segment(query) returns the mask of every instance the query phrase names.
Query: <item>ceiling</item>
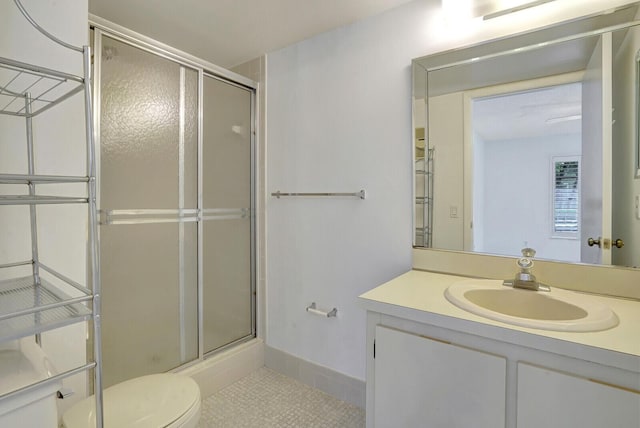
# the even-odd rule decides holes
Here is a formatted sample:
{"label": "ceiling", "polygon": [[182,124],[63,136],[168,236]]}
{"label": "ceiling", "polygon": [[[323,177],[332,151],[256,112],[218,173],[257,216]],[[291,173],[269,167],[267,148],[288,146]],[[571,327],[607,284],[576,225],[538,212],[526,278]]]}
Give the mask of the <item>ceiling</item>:
{"label": "ceiling", "polygon": [[581,134],[582,86],[580,82],[551,87],[475,100],[473,104],[473,123],[474,131],[485,141],[522,139],[523,138],[546,137],[556,135]]}
{"label": "ceiling", "polygon": [[88,0],[90,13],[223,67],[230,68],[267,53],[321,33],[385,11],[410,1],[406,0],[182,0],[178,2],[174,0]]}

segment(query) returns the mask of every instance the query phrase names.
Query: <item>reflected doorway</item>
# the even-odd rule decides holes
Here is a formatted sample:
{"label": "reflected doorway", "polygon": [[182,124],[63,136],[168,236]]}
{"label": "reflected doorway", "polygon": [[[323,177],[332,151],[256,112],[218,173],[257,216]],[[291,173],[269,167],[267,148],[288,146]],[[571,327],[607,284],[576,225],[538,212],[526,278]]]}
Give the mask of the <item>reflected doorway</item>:
{"label": "reflected doorway", "polygon": [[472,221],[470,225],[471,247],[473,251],[502,255],[518,255],[523,247],[536,248],[537,257],[579,263],[581,256],[580,226],[581,222],[580,198],[581,194],[582,132],[582,81],[515,92],[470,98],[471,110],[473,167],[472,178]]}

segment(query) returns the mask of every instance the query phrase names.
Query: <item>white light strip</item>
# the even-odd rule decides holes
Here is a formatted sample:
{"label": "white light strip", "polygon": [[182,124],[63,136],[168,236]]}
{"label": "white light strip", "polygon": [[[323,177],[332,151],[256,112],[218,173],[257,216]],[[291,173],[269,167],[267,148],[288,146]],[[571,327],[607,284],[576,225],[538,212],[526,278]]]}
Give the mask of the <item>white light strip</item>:
{"label": "white light strip", "polygon": [[528,2],[510,7],[483,15],[483,20],[487,20],[499,17],[505,15],[523,10],[541,5],[555,0],[538,0],[536,1]]}
{"label": "white light strip", "polygon": [[550,118],[545,121],[545,123],[550,124],[552,124],[564,122],[577,120],[581,120],[582,116],[583,115],[577,114],[579,115],[573,115],[561,117]]}

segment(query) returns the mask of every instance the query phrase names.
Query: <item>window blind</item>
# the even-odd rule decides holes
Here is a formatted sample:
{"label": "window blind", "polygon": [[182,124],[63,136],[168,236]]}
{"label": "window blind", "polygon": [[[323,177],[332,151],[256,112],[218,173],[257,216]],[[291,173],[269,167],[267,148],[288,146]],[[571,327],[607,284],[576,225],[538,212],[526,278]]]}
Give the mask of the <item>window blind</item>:
{"label": "window blind", "polygon": [[560,233],[577,234],[578,230],[579,212],[579,161],[574,160],[570,161],[555,161],[554,198],[554,207],[553,211],[554,217],[554,232]]}

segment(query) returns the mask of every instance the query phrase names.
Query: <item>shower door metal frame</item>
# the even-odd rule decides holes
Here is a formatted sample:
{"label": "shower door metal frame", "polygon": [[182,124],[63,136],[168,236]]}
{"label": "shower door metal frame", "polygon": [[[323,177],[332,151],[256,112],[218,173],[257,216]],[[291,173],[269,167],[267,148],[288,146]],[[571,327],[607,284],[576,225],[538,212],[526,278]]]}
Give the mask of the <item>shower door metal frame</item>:
{"label": "shower door metal frame", "polygon": [[[208,70],[200,69],[199,74],[198,100],[199,106],[198,135],[198,205],[200,212],[200,220],[198,224],[198,277],[199,287],[198,302],[199,308],[198,312],[199,320],[199,360],[215,354],[256,337],[256,281],[256,271],[257,267],[256,260],[256,242],[257,236],[255,207],[257,206],[256,191],[256,101],[257,85],[253,82],[255,86],[250,88],[242,84],[217,75]],[[208,352],[204,351],[204,286],[202,280],[204,276],[203,269],[204,221],[211,220],[210,211],[225,211],[204,209],[203,194],[203,155],[204,151],[203,128],[204,81],[205,77],[219,80],[241,89],[250,91],[250,109],[251,113],[250,124],[250,205],[249,211],[250,221],[250,235],[251,239],[250,252],[250,312],[251,333],[247,336],[235,340],[227,344]],[[237,219],[247,217],[245,212],[222,215],[217,215],[216,219]]]}
{"label": "shower door metal frame", "polygon": [[[256,216],[257,197],[256,192],[257,165],[256,160],[256,110],[257,82],[190,55],[100,18],[91,15],[89,23],[94,32],[94,121],[94,135],[96,147],[96,176],[99,181],[101,176],[100,141],[101,93],[100,87],[101,72],[102,37],[106,36],[115,40],[197,71],[198,75],[197,174],[197,207],[195,215],[192,209],[162,210],[118,210],[100,211],[101,224],[138,224],[168,222],[197,222],[197,255],[198,355],[196,359],[185,362],[170,371],[178,371],[197,363],[228,348],[255,338],[257,331],[257,305],[256,300],[257,264],[256,243],[257,239]],[[250,205],[249,209],[250,227],[250,292],[251,330],[250,334],[209,352],[204,352],[204,328],[203,237],[203,222],[212,219],[203,207],[203,89],[205,76],[216,79],[248,91],[250,95]],[[228,212],[216,219],[246,218],[246,212]],[[101,208],[101,194],[99,184],[97,190],[97,206]],[[100,232],[98,232],[98,247],[100,243]]]}

